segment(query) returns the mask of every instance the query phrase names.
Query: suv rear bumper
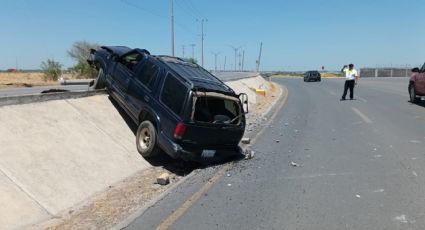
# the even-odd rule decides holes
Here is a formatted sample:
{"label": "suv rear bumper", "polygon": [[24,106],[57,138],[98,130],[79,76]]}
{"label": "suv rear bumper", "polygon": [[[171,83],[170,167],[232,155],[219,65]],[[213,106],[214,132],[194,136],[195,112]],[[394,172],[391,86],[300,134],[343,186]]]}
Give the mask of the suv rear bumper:
{"label": "suv rear bumper", "polygon": [[[158,140],[161,147],[165,152],[173,158],[180,158],[186,161],[191,161],[203,163],[206,162],[215,162],[220,161],[242,153],[242,151],[238,145],[233,146],[217,147],[207,147],[203,148],[201,147],[197,148],[185,149],[184,147],[163,135]],[[216,150],[214,157],[203,157],[201,153],[204,150]]]}

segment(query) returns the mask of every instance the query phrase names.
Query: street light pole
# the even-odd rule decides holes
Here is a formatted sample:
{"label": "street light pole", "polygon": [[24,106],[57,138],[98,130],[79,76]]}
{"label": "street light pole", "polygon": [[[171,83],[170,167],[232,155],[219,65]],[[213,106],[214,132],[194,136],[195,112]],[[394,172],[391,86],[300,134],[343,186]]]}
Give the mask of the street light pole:
{"label": "street light pole", "polygon": [[192,58],[194,61],[194,46],[195,48],[196,44],[190,44],[190,45],[192,48]]}
{"label": "street light pole", "polygon": [[215,71],[217,71],[217,58],[220,53],[221,52],[218,52],[214,53],[216,52],[211,52],[215,57],[215,62],[214,67],[215,65]]}
{"label": "street light pole", "polygon": [[240,46],[238,47],[230,46],[234,51],[235,52],[234,65],[235,71],[237,71],[237,51],[242,47]]}

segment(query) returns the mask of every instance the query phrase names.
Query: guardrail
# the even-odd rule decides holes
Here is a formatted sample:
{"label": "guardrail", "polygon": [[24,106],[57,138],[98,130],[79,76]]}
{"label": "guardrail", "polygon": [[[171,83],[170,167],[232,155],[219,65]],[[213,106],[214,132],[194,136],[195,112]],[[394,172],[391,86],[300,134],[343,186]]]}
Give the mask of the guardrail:
{"label": "guardrail", "polygon": [[409,68],[361,68],[360,71],[360,75],[362,78],[367,77],[365,78],[374,77],[410,77],[411,73],[411,69]]}

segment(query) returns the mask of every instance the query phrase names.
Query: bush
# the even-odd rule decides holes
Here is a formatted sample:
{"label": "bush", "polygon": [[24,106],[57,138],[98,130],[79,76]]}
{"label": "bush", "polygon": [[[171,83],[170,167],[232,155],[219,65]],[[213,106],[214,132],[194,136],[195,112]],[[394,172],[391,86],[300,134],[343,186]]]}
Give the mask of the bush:
{"label": "bush", "polygon": [[90,66],[87,62],[83,61],[80,60],[75,66],[71,68],[71,70],[72,74],[77,76],[77,78],[96,78],[97,74],[97,70]]}
{"label": "bush", "polygon": [[68,55],[72,58],[77,62],[77,64],[71,68],[72,73],[78,78],[95,78],[97,75],[97,70],[96,70],[90,66],[87,62],[88,59],[91,59],[91,55],[90,51],[91,49],[95,49],[95,50],[99,49],[100,45],[96,43],[91,43],[84,41],[76,41],[72,46],[70,50],[68,51]]}
{"label": "bush", "polygon": [[44,76],[43,76],[45,81],[57,81],[61,73],[62,64],[53,60],[54,59],[49,59],[45,62],[42,62],[41,67],[42,70],[44,74]]}

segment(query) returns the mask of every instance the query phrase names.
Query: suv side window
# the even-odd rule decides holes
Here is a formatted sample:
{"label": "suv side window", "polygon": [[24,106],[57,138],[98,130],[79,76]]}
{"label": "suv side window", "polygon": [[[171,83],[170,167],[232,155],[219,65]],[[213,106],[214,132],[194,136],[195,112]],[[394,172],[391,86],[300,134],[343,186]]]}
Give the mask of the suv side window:
{"label": "suv side window", "polygon": [[132,52],[128,54],[125,54],[127,55],[121,57],[120,63],[127,67],[129,70],[134,72],[135,68],[140,61],[142,60],[143,56],[141,53],[137,52]]}
{"label": "suv side window", "polygon": [[168,73],[165,79],[161,95],[161,101],[176,114],[180,115],[182,111],[184,103],[185,103],[188,91],[188,88],[180,81],[174,76],[172,74]]}
{"label": "suv side window", "polygon": [[137,73],[136,79],[138,80],[149,89],[152,90],[152,89],[157,78],[157,76],[159,72],[159,67],[150,61],[149,61],[145,64],[144,64],[142,68],[138,74]]}

